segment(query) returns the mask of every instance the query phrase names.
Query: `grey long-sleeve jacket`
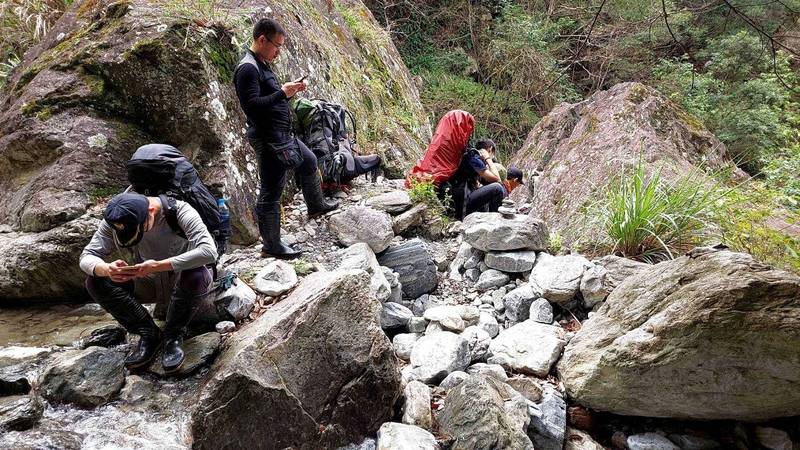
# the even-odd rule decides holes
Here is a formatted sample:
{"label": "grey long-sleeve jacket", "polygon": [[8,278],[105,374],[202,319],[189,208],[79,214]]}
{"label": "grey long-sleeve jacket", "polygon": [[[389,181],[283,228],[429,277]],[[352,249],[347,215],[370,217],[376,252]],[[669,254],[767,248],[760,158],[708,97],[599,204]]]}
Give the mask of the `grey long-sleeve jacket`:
{"label": "grey long-sleeve jacket", "polygon": [[[136,264],[150,259],[161,260],[172,258],[172,264],[175,272],[203,266],[215,262],[217,253],[215,241],[196,210],[190,204],[176,200],[177,220],[187,239],[181,238],[170,228],[163,213],[164,208],[156,214],[153,227],[145,233],[141,241],[132,248],[134,261],[125,261],[131,264]],[[111,226],[103,220],[89,243],[82,252],[80,258],[80,268],[88,275],[94,275],[94,267],[101,262],[106,262],[110,255],[118,249],[114,241]]]}

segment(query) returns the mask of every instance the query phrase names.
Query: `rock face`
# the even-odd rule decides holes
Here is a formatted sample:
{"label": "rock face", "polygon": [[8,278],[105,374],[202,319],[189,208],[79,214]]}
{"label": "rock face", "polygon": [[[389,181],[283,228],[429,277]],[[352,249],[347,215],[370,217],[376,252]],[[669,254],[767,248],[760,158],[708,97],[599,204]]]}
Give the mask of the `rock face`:
{"label": "rock face", "polygon": [[547,249],[549,235],[544,222],[526,215],[518,215],[511,219],[504,218],[500,213],[473,213],[466,217],[463,223],[464,233],[464,240],[473,247],[483,251],[502,251],[524,249],[539,251]]}
{"label": "rock face", "polygon": [[362,271],[315,272],[308,276],[292,294],[238,333],[212,367],[212,375],[201,391],[191,425],[195,448],[204,449],[231,446],[246,448],[275,448],[294,447],[302,449],[333,448],[361,440],[365,435],[373,435],[392,415],[392,406],[401,394],[399,365],[388,339],[381,330],[377,321],[381,305],[369,292],[369,276]]}
{"label": "rock face", "polygon": [[525,431],[528,425],[527,407],[524,398],[505,384],[493,378],[480,375],[473,375],[449,391],[444,408],[437,416],[441,431],[454,438],[452,449],[511,449],[532,450],[534,446]]}
{"label": "rock face", "polygon": [[[580,211],[583,206],[595,199],[598,188],[602,188],[624,168],[635,166],[638,161],[644,161],[648,171],[663,166],[662,174],[668,181],[701,165],[711,169],[734,168],[724,145],[702,125],[657,91],[638,83],[621,83],[576,104],[563,103],[555,108],[534,127],[523,146],[510,161],[528,174],[537,168],[543,172],[535,184],[529,182],[529,190],[517,189],[511,196],[520,204],[523,200],[532,202],[531,215],[545,221],[550,229],[559,233],[569,243],[581,238],[592,239],[597,231],[580,226],[586,220]],[[745,175],[740,170],[733,169],[737,176]]]}
{"label": "rock face", "polygon": [[749,255],[710,248],[698,248],[683,257],[656,265],[623,281],[569,343],[557,368],[570,397],[584,406],[616,414],[708,420],[727,419],[755,421],[800,414],[800,374],[797,370],[800,361],[800,277],[759,264]]}
{"label": "rock face", "polygon": [[380,253],[386,249],[394,236],[391,217],[387,214],[368,207],[356,206],[331,217],[329,224],[331,231],[342,245],[349,246],[358,243],[366,243],[376,253]]}
{"label": "rock face", "polygon": [[113,398],[122,388],[124,382],[123,353],[100,347],[90,347],[84,350],[67,352],[56,357],[45,369],[40,378],[41,394],[50,401],[57,403],[70,403],[86,407],[92,407],[104,404]]}
{"label": "rock face", "polygon": [[400,282],[402,286],[403,298],[413,300],[434,290],[438,283],[436,266],[427,245],[419,239],[412,239],[401,244],[391,247],[378,257],[379,265],[388,267],[399,274]]}
{"label": "rock face", "polygon": [[[309,73],[309,95],[341,102],[358,117],[363,130],[382,130],[375,140],[360,139],[363,151],[382,154],[387,172],[400,176],[408,162],[417,160],[429,139],[430,128],[413,81],[387,33],[380,28],[367,8],[359,0],[345,0],[332,9],[324,1],[314,0],[304,9],[290,3],[271,4],[268,13],[258,1],[246,0],[226,10],[224,16],[237,19],[212,31],[169,9],[175,5],[138,0],[120,2],[75,0],[39,44],[28,51],[0,95],[0,225],[8,225],[16,232],[0,234],[0,292],[8,299],[74,298],[84,294],[75,259],[95,227],[81,227],[102,199],[125,188],[125,162],[139,145],[154,142],[171,142],[197,164],[206,183],[217,185],[229,202],[236,243],[252,242],[258,234],[250,212],[258,189],[256,158],[243,136],[244,119],[230,81],[240,50],[232,42],[232,35],[249,35],[254,19],[267,15],[281,22],[294,43],[286,47],[275,68],[282,81]],[[40,257],[29,260],[16,250],[35,243],[27,252]],[[70,240],[62,236],[65,231],[75,234]],[[325,21],[317,13],[325,10]]]}

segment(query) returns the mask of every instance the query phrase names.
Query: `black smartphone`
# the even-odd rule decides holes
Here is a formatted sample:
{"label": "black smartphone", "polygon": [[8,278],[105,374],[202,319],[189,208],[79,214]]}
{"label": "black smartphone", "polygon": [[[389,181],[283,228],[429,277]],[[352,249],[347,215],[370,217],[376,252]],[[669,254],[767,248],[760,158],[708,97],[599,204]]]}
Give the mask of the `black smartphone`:
{"label": "black smartphone", "polygon": [[308,74],[306,74],[302,76],[298,81],[299,82],[301,82],[305,80],[308,76]]}

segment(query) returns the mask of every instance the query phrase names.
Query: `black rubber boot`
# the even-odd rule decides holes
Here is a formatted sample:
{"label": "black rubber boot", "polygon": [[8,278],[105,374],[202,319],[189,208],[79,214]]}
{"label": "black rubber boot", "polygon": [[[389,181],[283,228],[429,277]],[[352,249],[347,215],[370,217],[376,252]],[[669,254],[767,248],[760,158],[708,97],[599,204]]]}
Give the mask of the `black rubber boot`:
{"label": "black rubber boot", "polygon": [[307,208],[309,218],[317,217],[336,209],[339,205],[338,201],[328,202],[323,195],[321,185],[321,181],[318,170],[309,175],[305,176],[299,176],[301,187]]}
{"label": "black rubber boot", "polygon": [[148,365],[154,358],[159,348],[161,341],[161,332],[146,309],[136,300],[132,292],[133,287],[132,283],[126,288],[104,277],[92,277],[90,281],[94,291],[92,295],[97,295],[96,299],[100,305],[118,321],[129,333],[140,335],[139,342],[131,354],[127,356],[124,362],[125,366],[132,369]]}
{"label": "black rubber boot", "polygon": [[182,347],[183,341],[182,337],[178,336],[178,337],[166,339],[164,345],[162,357],[162,365],[166,374],[173,373],[179,370],[185,361],[185,354]]}
{"label": "black rubber boot", "polygon": [[261,257],[273,257],[281,259],[292,259],[300,256],[301,252],[282,242],[280,238],[280,206],[279,202],[272,202],[268,203],[259,204],[258,213],[258,223],[263,245],[261,253]]}
{"label": "black rubber boot", "polygon": [[180,287],[176,287],[173,291],[169,306],[167,313],[167,319],[164,330],[164,348],[162,354],[162,365],[166,373],[171,373],[179,370],[185,359],[185,354],[182,348],[183,337],[186,328],[190,322],[195,310],[196,296],[183,291]]}

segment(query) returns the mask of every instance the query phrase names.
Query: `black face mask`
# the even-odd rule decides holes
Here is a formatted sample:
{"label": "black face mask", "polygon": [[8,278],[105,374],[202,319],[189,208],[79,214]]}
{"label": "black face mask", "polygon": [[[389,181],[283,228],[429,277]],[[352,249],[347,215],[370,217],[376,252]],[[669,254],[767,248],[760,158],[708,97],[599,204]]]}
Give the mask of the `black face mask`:
{"label": "black face mask", "polygon": [[118,229],[112,225],[112,227],[114,230],[113,235],[115,243],[118,247],[124,248],[128,248],[136,246],[142,239],[144,234],[144,223],[138,225],[135,229],[135,233],[124,241],[121,240],[119,234],[120,234]]}

